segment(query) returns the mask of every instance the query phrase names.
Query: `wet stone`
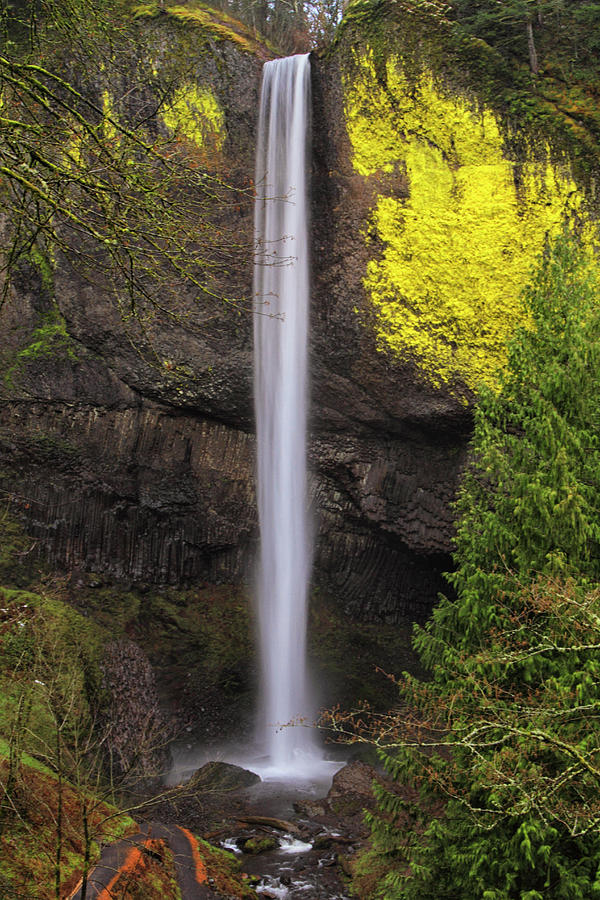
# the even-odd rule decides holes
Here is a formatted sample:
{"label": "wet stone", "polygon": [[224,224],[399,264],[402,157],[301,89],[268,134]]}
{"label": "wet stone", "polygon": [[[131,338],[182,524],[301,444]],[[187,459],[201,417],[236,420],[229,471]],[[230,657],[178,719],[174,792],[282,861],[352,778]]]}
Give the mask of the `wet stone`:
{"label": "wet stone", "polygon": [[196,790],[231,791],[252,786],[260,781],[259,776],[243,768],[225,762],[208,762],[194,773],[191,780],[191,786]]}

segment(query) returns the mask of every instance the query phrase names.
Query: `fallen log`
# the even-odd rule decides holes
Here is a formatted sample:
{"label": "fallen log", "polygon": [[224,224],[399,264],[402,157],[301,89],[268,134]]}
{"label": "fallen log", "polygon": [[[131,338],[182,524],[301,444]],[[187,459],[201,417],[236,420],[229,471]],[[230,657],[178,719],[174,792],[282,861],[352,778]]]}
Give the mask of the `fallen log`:
{"label": "fallen log", "polygon": [[301,837],[302,832],[295,824],[288,821],[276,818],[263,816],[237,816],[238,820],[246,824],[253,825],[261,825],[268,826],[277,830],[287,832]]}

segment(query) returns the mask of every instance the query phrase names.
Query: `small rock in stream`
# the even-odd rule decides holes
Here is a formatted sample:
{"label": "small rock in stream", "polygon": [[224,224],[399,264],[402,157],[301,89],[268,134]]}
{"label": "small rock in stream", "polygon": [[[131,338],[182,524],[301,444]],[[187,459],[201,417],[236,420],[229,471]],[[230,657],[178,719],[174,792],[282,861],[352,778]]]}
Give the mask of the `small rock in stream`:
{"label": "small rock in stream", "polygon": [[293,807],[296,813],[305,816],[310,819],[325,815],[326,811],[325,807],[321,801],[307,801],[301,800],[293,803]]}
{"label": "small rock in stream", "polygon": [[240,844],[240,848],[244,853],[251,854],[258,854],[272,850],[278,847],[280,843],[273,837],[267,836],[262,838],[254,837],[249,838]]}

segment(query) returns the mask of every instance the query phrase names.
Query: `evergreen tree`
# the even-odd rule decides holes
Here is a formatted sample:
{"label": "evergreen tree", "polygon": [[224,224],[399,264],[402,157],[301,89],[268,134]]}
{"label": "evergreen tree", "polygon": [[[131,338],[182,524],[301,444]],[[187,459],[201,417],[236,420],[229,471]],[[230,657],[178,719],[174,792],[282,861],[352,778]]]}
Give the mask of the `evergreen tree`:
{"label": "evergreen tree", "polygon": [[485,39],[493,45],[509,45],[518,52],[522,45],[527,47],[531,72],[538,74],[538,63],[534,35],[534,20],[538,20],[542,13],[542,8],[552,2],[552,0],[507,0],[501,3],[491,0],[456,0],[453,4],[459,19],[470,32]]}
{"label": "evergreen tree", "polygon": [[[458,501],[459,522],[456,543],[455,599],[442,598],[427,626],[416,629],[415,644],[431,676],[427,683],[406,676],[400,684],[403,711],[378,719],[365,739],[377,744],[386,769],[399,783],[420,790],[420,799],[408,801],[402,790],[377,787],[379,809],[370,819],[374,849],[362,865],[383,871],[378,897],[412,900],[428,895],[439,900],[535,900],[600,897],[600,589],[600,438],[600,311],[594,261],[569,234],[552,246],[526,296],[531,321],[514,338],[499,391],[484,390],[477,408],[471,458]],[[345,731],[349,722],[338,719],[333,727]]]}
{"label": "evergreen tree", "polygon": [[484,40],[504,54],[528,62],[530,70],[535,74],[549,63],[554,67],[558,65],[564,77],[574,75],[579,79],[597,75],[597,54],[600,44],[600,4],[594,0],[450,0],[451,12],[462,30]]}
{"label": "evergreen tree", "polygon": [[450,579],[460,598],[458,604],[444,599],[435,609],[430,626],[417,632],[416,643],[427,665],[444,664],[433,635],[454,632],[451,652],[475,649],[492,628],[501,627],[493,600],[518,590],[523,581],[539,573],[600,579],[600,448],[598,430],[600,416],[600,316],[594,263],[571,236],[556,241],[525,296],[532,323],[520,331],[510,344],[507,370],[501,377],[500,391],[483,388],[476,410],[471,465],[465,474],[457,503],[456,570]]}

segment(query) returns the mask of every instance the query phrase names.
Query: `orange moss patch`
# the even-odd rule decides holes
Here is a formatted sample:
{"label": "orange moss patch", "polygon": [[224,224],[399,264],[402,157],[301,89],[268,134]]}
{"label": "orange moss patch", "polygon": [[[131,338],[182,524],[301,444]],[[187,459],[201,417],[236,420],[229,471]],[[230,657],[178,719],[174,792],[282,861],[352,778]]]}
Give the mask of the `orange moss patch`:
{"label": "orange moss patch", "polygon": [[149,839],[141,846],[132,848],[119,871],[107,887],[98,895],[97,900],[177,900],[180,896],[176,881],[173,853],[162,840]]}
{"label": "orange moss patch", "polygon": [[[55,868],[58,832],[58,812],[59,784],[55,777],[23,764],[18,773],[11,795],[12,812],[8,810],[0,840],[0,884],[7,883],[16,895],[28,896],[34,894],[40,900],[55,900]],[[82,818],[83,804],[88,803],[90,830],[95,839],[91,846],[92,862],[99,856],[96,840],[109,841],[135,830],[135,822],[124,816],[125,827],[119,827],[114,808],[99,802],[91,802],[91,797],[67,784],[62,785],[62,813],[61,894],[68,897],[80,879],[83,863],[84,849]],[[0,763],[0,782],[5,786],[9,768],[3,759]]]}
{"label": "orange moss patch", "polygon": [[98,896],[97,900],[114,900],[117,883],[124,880],[128,881],[133,877],[138,878],[145,864],[142,847],[134,846],[129,851],[120,869],[105,888]]}
{"label": "orange moss patch", "polygon": [[205,864],[200,855],[197,841],[193,834],[188,829],[178,826],[180,831],[185,835],[191,847],[193,860],[194,860],[196,881],[200,884],[206,882],[207,878],[207,872]]}

